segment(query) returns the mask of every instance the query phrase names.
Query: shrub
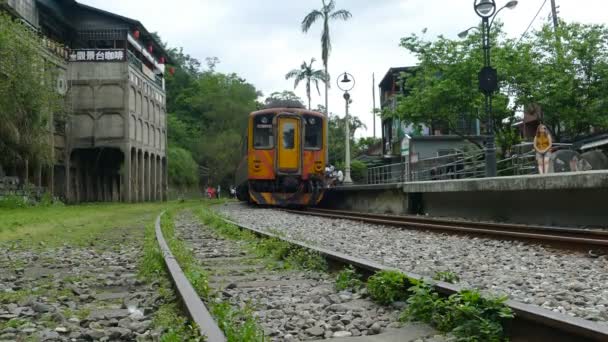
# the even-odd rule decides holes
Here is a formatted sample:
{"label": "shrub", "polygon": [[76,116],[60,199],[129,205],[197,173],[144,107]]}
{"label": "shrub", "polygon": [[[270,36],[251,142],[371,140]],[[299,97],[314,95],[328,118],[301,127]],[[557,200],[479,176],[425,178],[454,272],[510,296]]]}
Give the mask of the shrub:
{"label": "shrub", "polygon": [[336,288],[338,291],[349,290],[356,290],[360,288],[363,284],[361,280],[361,277],[352,266],[347,267],[349,268],[345,268],[339,272],[336,278]]}
{"label": "shrub", "polygon": [[397,271],[387,270],[377,272],[374,276],[373,276],[368,279],[367,288],[371,298],[381,304],[389,304],[396,301],[406,300],[408,297],[408,288],[414,281],[409,279],[403,274]]}
{"label": "shrub", "polygon": [[412,294],[408,300],[408,306],[402,314],[401,320],[421,321],[429,324],[444,332],[450,332],[457,337],[458,341],[481,342],[496,342],[504,340],[504,331],[500,321],[514,317],[511,309],[504,304],[506,297],[492,298],[483,298],[479,292],[474,290],[463,290],[446,298],[440,297],[438,293],[434,291],[430,285],[422,283],[409,289]]}
{"label": "shrub", "polygon": [[367,180],[367,166],[364,162],[357,160],[353,160],[351,163],[351,177],[354,183],[365,183]]}
{"label": "shrub", "polygon": [[28,202],[27,197],[15,195],[7,195],[3,197],[0,197],[0,208],[12,209],[25,208],[29,206]]}

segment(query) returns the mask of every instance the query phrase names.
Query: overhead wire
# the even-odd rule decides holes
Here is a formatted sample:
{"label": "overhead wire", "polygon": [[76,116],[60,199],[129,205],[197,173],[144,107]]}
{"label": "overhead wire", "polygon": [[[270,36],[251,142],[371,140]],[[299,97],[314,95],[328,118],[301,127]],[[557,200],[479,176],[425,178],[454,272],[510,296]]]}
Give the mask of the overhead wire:
{"label": "overhead wire", "polygon": [[544,0],[542,4],[537,12],[526,29],[522,34],[518,40],[516,44],[517,45],[523,38],[529,30],[535,21],[547,2],[547,0]]}

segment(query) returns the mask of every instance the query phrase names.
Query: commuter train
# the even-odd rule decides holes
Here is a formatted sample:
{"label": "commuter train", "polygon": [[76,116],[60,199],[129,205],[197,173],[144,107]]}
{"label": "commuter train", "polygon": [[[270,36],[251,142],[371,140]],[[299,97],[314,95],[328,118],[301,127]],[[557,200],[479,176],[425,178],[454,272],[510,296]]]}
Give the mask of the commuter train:
{"label": "commuter train", "polygon": [[327,145],[324,132],[326,118],[322,113],[291,107],[282,106],[280,107],[263,109],[249,114],[247,132],[242,148],[243,157],[240,162],[236,174],[237,196],[239,200],[262,205],[283,206],[312,206],[318,204],[323,197],[325,189],[325,161]]}

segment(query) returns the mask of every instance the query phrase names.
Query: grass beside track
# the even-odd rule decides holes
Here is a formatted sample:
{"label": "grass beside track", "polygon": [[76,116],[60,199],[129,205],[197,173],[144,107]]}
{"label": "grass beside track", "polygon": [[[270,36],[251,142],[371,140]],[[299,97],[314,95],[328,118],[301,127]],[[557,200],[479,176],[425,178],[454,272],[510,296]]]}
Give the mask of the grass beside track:
{"label": "grass beside track", "polygon": [[36,245],[52,247],[67,244],[78,246],[94,245],[105,240],[119,240],[133,228],[139,228],[154,220],[157,214],[165,208],[179,205],[176,201],[167,203],[119,204],[91,204],[72,206],[60,206],[38,207],[11,209],[0,209],[0,243],[18,243],[24,247],[31,247]]}
{"label": "grass beside track", "polygon": [[[191,208],[198,208],[204,203],[215,203],[211,201],[192,200],[181,202],[126,204],[122,203],[106,204],[91,204],[72,206],[48,206],[8,209],[0,207],[0,246],[6,246],[10,248],[36,250],[59,247],[66,244],[75,247],[100,250],[119,250],[123,241],[142,241],[143,251],[141,258],[137,260],[139,277],[155,287],[162,298],[161,303],[154,315],[153,324],[154,331],[163,331],[159,341],[167,342],[178,341],[203,341],[195,328],[184,315],[169,278],[155,237],[154,224],[157,215],[164,210],[171,212]],[[40,288],[38,293],[16,293],[0,295],[0,302],[17,302],[19,296],[40,295],[49,296],[54,294]]]}

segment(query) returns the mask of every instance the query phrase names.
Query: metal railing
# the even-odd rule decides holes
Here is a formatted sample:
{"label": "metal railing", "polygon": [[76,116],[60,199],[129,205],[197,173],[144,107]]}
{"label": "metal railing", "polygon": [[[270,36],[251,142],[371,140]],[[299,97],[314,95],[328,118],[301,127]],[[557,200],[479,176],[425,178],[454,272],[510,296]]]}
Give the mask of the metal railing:
{"label": "metal railing", "polygon": [[[367,168],[367,184],[382,184],[402,182],[478,178],[485,178],[485,155],[483,149],[473,152],[457,152],[453,154],[431,158],[423,159],[411,164],[406,161],[397,163]],[[497,176],[528,175],[538,173],[536,162],[536,153],[531,143],[525,143],[514,146],[515,153],[507,158],[497,161]],[[570,148],[571,144],[554,144],[555,149]]]}
{"label": "metal railing", "polygon": [[367,184],[379,184],[394,183],[403,182],[407,180],[407,175],[409,171],[409,164],[406,162],[397,163],[391,164],[368,168],[367,173]]}

